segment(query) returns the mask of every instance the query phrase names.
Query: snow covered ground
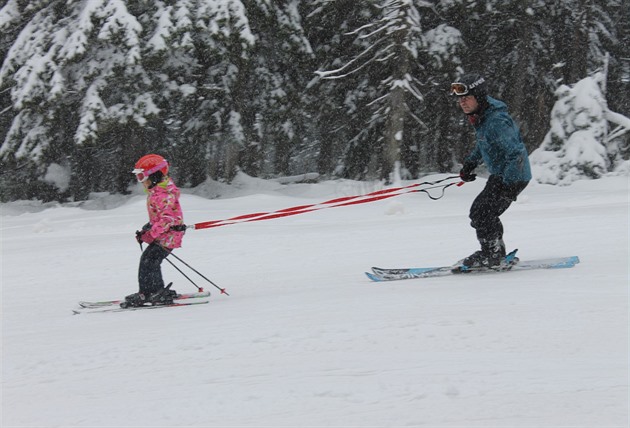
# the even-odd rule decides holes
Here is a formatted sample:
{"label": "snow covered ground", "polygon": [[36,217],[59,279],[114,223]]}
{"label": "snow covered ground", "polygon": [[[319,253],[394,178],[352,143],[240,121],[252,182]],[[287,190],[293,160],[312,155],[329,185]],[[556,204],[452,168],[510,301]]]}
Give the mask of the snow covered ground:
{"label": "snow covered ground", "polygon": [[[447,189],[445,198],[434,202],[422,194],[408,194],[383,201],[270,220],[188,232],[178,255],[231,293],[230,297],[214,292],[209,305],[119,313],[71,315],[77,301],[118,298],[135,291],[139,251],[133,232],[147,221],[143,196],[98,198],[80,207],[43,207],[29,202],[2,205],[2,427],[45,427],[294,427],[298,426],[383,427],[628,427],[628,268],[629,229],[628,177],[610,177],[594,181],[578,181],[567,187],[532,184],[503,217],[508,248],[518,247],[521,260],[578,255],[582,261],[575,268],[373,283],[362,274],[371,266],[401,267],[449,264],[477,249],[473,230],[468,226],[467,209],[485,180]],[[188,224],[277,209],[378,190],[376,185],[348,181],[285,185],[242,178],[234,189],[209,184],[181,197]],[[179,292],[194,292],[194,287],[166,263],[162,271]]]}

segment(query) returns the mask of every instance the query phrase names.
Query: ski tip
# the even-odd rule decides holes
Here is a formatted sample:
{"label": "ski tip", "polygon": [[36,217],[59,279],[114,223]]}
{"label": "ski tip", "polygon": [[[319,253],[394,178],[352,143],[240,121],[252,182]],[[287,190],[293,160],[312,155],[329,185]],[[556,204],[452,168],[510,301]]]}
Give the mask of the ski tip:
{"label": "ski tip", "polygon": [[579,258],[576,256],[572,256],[556,263],[553,267],[556,268],[571,268],[573,267],[580,262]]}
{"label": "ski tip", "polygon": [[365,275],[371,280],[375,282],[381,282],[382,280],[382,279],[371,273],[367,272],[365,272]]}

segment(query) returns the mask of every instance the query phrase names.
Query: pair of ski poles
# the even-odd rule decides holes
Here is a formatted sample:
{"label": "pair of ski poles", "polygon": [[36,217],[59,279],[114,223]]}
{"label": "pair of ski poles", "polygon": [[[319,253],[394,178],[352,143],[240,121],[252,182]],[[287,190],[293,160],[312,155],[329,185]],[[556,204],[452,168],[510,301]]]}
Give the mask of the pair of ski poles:
{"label": "pair of ski poles", "polygon": [[[221,288],[208,278],[197,270],[191,266],[182,259],[173,253],[172,250],[162,247],[169,252],[165,259],[168,262],[189,281],[197,288],[200,293],[204,291],[203,287],[200,287],[188,276],[176,265],[167,257],[172,256],[208,282],[213,286],[219,290],[223,294],[229,296],[225,288]],[[143,249],[141,243],[140,245],[141,252]]]}
{"label": "pair of ski poles", "polygon": [[[225,289],[226,288],[221,288],[201,273],[195,269],[179,257],[172,253],[172,251],[168,254],[171,255],[204,279],[217,289],[220,290],[221,294],[229,295]],[[177,266],[170,260],[169,260],[167,255],[166,260],[168,262],[197,288],[199,292],[205,291],[200,287],[190,278]]]}

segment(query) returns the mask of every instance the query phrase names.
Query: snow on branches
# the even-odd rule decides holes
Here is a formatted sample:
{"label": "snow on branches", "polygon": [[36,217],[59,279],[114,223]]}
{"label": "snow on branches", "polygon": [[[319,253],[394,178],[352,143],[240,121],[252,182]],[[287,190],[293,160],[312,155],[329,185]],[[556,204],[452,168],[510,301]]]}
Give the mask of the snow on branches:
{"label": "snow on branches", "polygon": [[[565,185],[582,178],[597,178],[622,168],[624,163],[620,151],[620,137],[630,130],[630,118],[609,110],[604,94],[606,78],[605,73],[600,72],[583,79],[571,87],[562,84],[556,91],[557,100],[551,113],[551,127],[540,147],[530,155],[535,178],[541,183]],[[616,129],[610,130],[610,123],[616,125]]]}

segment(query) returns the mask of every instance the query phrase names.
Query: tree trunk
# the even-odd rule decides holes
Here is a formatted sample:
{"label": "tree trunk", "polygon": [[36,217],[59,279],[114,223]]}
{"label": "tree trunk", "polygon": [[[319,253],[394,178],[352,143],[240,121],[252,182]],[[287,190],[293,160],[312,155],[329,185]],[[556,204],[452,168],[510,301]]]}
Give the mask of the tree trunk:
{"label": "tree trunk", "polygon": [[396,162],[400,161],[400,152],[401,142],[404,136],[403,132],[405,115],[404,93],[403,89],[399,87],[395,87],[389,96],[389,113],[387,117],[384,139],[383,161],[382,168],[382,178],[386,179],[389,184],[394,178],[394,169]]}

